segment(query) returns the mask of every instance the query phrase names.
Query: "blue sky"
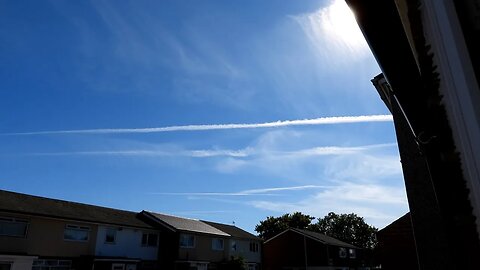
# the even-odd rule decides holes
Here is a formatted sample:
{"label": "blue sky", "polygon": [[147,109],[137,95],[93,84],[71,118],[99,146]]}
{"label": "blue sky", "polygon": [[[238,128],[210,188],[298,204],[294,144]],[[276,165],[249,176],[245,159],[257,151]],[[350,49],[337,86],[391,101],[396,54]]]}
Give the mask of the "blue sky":
{"label": "blue sky", "polygon": [[388,112],[369,80],[381,72],[343,1],[252,1],[146,1],[0,1],[0,189],[136,211],[144,209],[181,216],[235,224],[249,231],[267,216],[299,211],[321,218],[330,211],[361,214],[371,224],[381,228],[408,211],[393,125]]}

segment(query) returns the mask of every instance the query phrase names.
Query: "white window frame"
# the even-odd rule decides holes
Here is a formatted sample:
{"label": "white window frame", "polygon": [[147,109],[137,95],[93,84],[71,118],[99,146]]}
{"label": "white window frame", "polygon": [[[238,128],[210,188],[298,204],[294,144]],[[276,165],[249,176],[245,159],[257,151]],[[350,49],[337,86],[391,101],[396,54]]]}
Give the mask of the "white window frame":
{"label": "white window frame", "polygon": [[11,217],[0,216],[0,222],[3,223],[8,224],[6,223],[15,224],[20,224],[25,225],[25,230],[23,235],[14,235],[1,233],[1,230],[0,232],[0,236],[4,236],[22,238],[26,238],[27,236],[29,224],[28,220],[19,218]]}
{"label": "white window frame", "polygon": [[67,260],[47,259],[36,259],[38,260],[34,260],[32,266],[32,270],[37,270],[46,269],[50,270],[63,269],[70,269],[72,265],[72,261],[71,260]]}
{"label": "white window frame", "polygon": [[204,270],[208,269],[208,264],[210,263],[204,262],[199,262],[195,263],[191,263],[190,265],[192,268],[192,266],[196,268],[198,270]]}
{"label": "white window frame", "polygon": [[[66,224],[64,231],[64,239],[65,241],[84,242],[88,242],[90,238],[90,228],[91,227],[87,226],[72,224]],[[83,240],[71,239],[65,237],[66,235],[66,231],[69,230],[85,232],[87,233],[87,239]]]}
{"label": "white window frame", "polygon": [[123,263],[112,263],[111,268],[111,270],[115,270],[116,269],[121,268],[121,270],[125,270],[125,264]]}
{"label": "white window frame", "polygon": [[[117,229],[115,228],[106,228],[105,232],[105,236],[104,243],[107,244],[116,244],[117,238]],[[113,241],[107,241],[107,237],[109,232],[113,232]]]}
{"label": "white window frame", "polygon": [[[219,251],[223,251],[225,248],[224,241],[225,243],[224,239],[220,238],[212,238],[212,250]],[[221,249],[220,247],[216,247],[215,244],[216,243],[221,243]]]}
{"label": "white window frame", "polygon": [[[179,245],[182,248],[195,248],[195,244],[196,240],[195,237],[196,239],[195,235],[189,234],[180,234]],[[192,245],[182,245],[182,237],[192,237],[193,241],[192,240]]]}
{"label": "white window frame", "polygon": [[355,259],[356,257],[356,250],[351,248],[348,250],[349,256],[349,258]]}

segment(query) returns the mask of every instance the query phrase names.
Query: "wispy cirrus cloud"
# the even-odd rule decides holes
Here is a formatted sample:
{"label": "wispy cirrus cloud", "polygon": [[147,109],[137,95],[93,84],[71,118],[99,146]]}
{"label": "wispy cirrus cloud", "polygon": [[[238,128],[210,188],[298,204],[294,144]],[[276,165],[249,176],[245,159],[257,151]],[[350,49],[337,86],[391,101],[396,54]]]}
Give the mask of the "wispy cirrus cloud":
{"label": "wispy cirrus cloud", "polygon": [[318,189],[326,189],[331,188],[330,186],[310,185],[304,185],[300,186],[278,187],[269,188],[252,189],[235,192],[160,192],[148,193],[154,195],[162,195],[185,196],[277,196],[281,194],[278,192],[291,191],[307,190]]}
{"label": "wispy cirrus cloud", "polygon": [[388,143],[386,144],[379,144],[367,145],[352,147],[331,146],[317,147],[311,148],[297,151],[283,152],[284,154],[288,155],[290,154],[298,157],[303,156],[310,156],[333,155],[343,155],[354,154],[363,152],[378,148],[390,147],[398,145],[395,143]]}
{"label": "wispy cirrus cloud", "polygon": [[136,150],[119,150],[91,151],[82,151],[60,152],[46,152],[28,153],[23,155],[32,156],[114,156],[137,157],[169,157],[180,156],[198,158],[204,158],[224,156],[231,157],[245,157],[249,155],[248,149],[240,150],[213,150],[215,149],[207,150],[142,150],[138,149]]}
{"label": "wispy cirrus cloud", "polygon": [[311,119],[293,120],[287,120],[271,122],[257,123],[248,124],[244,123],[240,124],[216,124],[186,125],[148,128],[118,128],[96,129],[67,130],[45,131],[22,132],[18,133],[5,133],[1,135],[31,135],[54,134],[107,134],[130,133],[156,133],[167,132],[190,131],[220,130],[237,129],[246,129],[269,128],[292,126],[325,125],[338,124],[358,123],[377,122],[392,122],[394,118],[390,115],[363,115],[361,116],[344,116],[324,117]]}
{"label": "wispy cirrus cloud", "polygon": [[333,156],[340,155],[349,155],[368,151],[373,149],[396,146],[396,143],[380,144],[351,147],[332,146],[316,147],[291,151],[286,151],[259,149],[252,147],[247,147],[243,149],[212,149],[190,150],[169,149],[159,150],[146,150],[142,149],[118,150],[86,151],[54,152],[41,152],[21,154],[16,155],[35,156],[114,156],[137,157],[172,157],[177,156],[181,157],[204,158],[223,157],[244,158],[256,156],[268,156],[273,155],[277,157],[293,157],[324,156],[329,155]]}
{"label": "wispy cirrus cloud", "polygon": [[349,180],[353,178],[366,180],[367,179],[377,179],[381,176],[394,176],[401,175],[400,163],[396,150],[397,143],[390,143],[354,146],[328,146],[314,147],[296,150],[284,150],[280,148],[293,147],[282,139],[276,138],[272,139],[272,136],[265,135],[260,139],[258,143],[249,147],[255,150],[247,158],[227,157],[224,159],[218,160],[216,168],[219,172],[226,173],[237,173],[240,171],[258,170],[267,172],[282,177],[286,177],[294,179],[302,178],[306,178],[310,179],[312,174],[316,177],[320,177],[331,180],[335,179],[342,180]]}
{"label": "wispy cirrus cloud", "polygon": [[364,217],[378,227],[382,227],[399,215],[408,211],[405,190],[401,188],[382,185],[380,184],[360,184],[351,182],[347,182],[337,186],[328,188],[297,200],[293,202],[287,202],[283,200],[259,200],[247,202],[248,204],[256,208],[281,213],[299,211],[318,217],[322,217],[329,212],[346,213],[355,213]]}

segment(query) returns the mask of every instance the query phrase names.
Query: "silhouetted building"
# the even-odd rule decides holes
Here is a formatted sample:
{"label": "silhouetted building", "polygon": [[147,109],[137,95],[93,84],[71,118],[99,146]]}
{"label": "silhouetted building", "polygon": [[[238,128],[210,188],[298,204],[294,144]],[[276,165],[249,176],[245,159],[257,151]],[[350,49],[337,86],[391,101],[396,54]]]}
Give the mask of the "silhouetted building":
{"label": "silhouetted building", "polygon": [[418,260],[420,269],[480,269],[480,241],[479,237],[480,225],[480,111],[479,67],[480,6],[476,0],[447,1],[443,0],[346,0],[356,15],[357,21],[383,73],[372,80],[393,115],[410,209]]}
{"label": "silhouetted building", "polygon": [[363,257],[363,250],[353,245],[346,243],[334,238],[318,233],[306,230],[290,228],[264,242],[264,270],[288,270],[301,269],[305,270],[322,269],[361,269]]}
{"label": "silhouetted building", "polygon": [[378,242],[377,251],[377,258],[383,269],[390,270],[406,270],[404,269],[414,270],[418,269],[418,263],[416,253],[415,242],[414,240],[410,213],[407,213],[381,230],[376,233]]}

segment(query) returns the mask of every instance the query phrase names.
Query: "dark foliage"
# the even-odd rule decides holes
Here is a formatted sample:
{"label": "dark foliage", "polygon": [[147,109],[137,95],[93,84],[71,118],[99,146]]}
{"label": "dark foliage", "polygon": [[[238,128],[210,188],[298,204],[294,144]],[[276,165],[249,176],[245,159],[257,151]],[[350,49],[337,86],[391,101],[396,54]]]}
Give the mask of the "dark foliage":
{"label": "dark foliage", "polygon": [[259,233],[259,237],[266,240],[272,237],[289,228],[308,229],[311,225],[311,221],[316,218],[311,216],[303,214],[299,212],[296,212],[292,214],[284,214],[283,216],[277,217],[270,216],[261,222],[255,227],[255,231]]}
{"label": "dark foliage", "polygon": [[362,217],[360,217],[355,214],[341,214],[339,215],[331,212],[323,218],[319,218],[316,224],[313,225],[313,230],[335,238],[359,247],[371,249],[375,248],[377,243],[376,236],[378,229],[367,224]]}
{"label": "dark foliage", "polygon": [[232,256],[229,261],[221,265],[219,269],[222,270],[247,270],[247,265],[246,267],[245,260],[241,257],[234,257]]}
{"label": "dark foliage", "polygon": [[377,243],[375,235],[378,229],[367,224],[362,217],[360,217],[355,214],[341,214],[339,215],[332,212],[323,218],[319,218],[315,224],[311,222],[316,218],[297,212],[292,214],[288,214],[278,217],[271,216],[260,222],[255,229],[259,234],[260,237],[266,240],[276,235],[289,228],[305,229],[322,233],[359,247],[373,249]]}

